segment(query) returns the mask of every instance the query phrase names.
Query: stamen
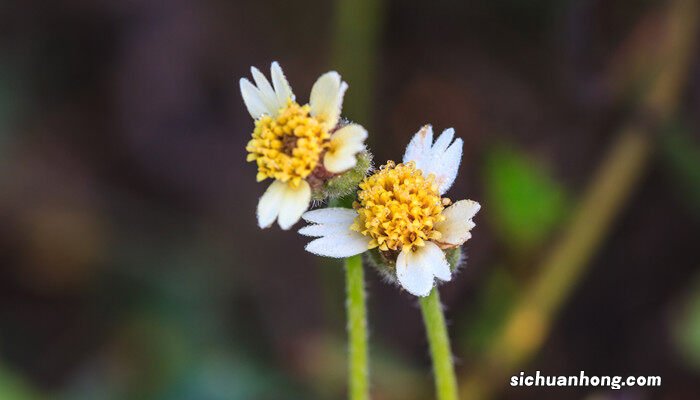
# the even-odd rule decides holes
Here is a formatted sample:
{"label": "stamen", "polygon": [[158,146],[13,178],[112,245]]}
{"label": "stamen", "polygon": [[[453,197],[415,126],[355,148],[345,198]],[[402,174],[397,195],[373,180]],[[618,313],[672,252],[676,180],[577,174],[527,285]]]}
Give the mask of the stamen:
{"label": "stamen", "polygon": [[301,106],[296,102],[289,100],[286,107],[281,109],[276,119],[266,115],[255,121],[255,129],[246,148],[248,152],[247,161],[256,161],[258,168],[257,181],[270,178],[297,185],[304,179],[312,173],[318,164],[322,154],[329,146],[330,134],[318,120],[310,116],[310,109],[308,105]]}
{"label": "stamen", "polygon": [[375,174],[367,178],[359,185],[358,200],[354,205],[358,215],[351,229],[372,238],[370,247],[378,247],[382,251],[396,251],[404,249],[414,249],[424,246],[426,241],[440,238],[440,233],[432,229],[436,223],[444,220],[442,213],[444,207],[432,174],[425,178],[413,162],[396,165],[390,161]]}

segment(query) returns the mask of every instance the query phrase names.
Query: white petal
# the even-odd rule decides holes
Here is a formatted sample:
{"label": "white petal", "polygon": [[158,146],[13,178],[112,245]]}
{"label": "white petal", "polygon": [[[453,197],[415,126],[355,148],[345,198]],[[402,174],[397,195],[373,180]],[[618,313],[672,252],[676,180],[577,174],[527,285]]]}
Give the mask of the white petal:
{"label": "white petal", "polygon": [[308,244],[305,249],[310,252],[318,255],[337,258],[349,257],[355,255],[360,254],[368,250],[369,246],[370,238],[354,231],[350,230],[348,225],[346,230],[336,232],[327,236],[314,240]]}
{"label": "white petal", "polygon": [[286,184],[275,180],[268,188],[260,199],[257,208],[257,214],[258,224],[260,228],[268,228],[277,219],[281,206],[284,195]]}
{"label": "white petal", "polygon": [[364,141],[368,135],[367,131],[360,125],[356,124],[349,124],[334,132],[331,137],[331,141],[336,143],[339,145],[358,145],[362,146]]}
{"label": "white petal", "polygon": [[430,265],[433,275],[443,281],[451,281],[451,271],[449,263],[446,258],[444,252],[440,249],[438,245],[432,242],[425,242],[425,245],[417,251],[421,253],[421,258]]}
{"label": "white petal", "polygon": [[287,230],[299,220],[301,216],[309,207],[311,199],[311,190],[309,185],[306,181],[302,180],[297,188],[290,184],[286,184],[284,195],[279,213],[278,223],[282,229]]}
{"label": "white petal", "polygon": [[356,211],[352,209],[342,208],[334,207],[336,208],[326,208],[309,211],[303,214],[302,217],[305,221],[313,223],[324,224],[347,223],[351,224],[358,215]]}
{"label": "white petal", "polygon": [[458,138],[450,145],[454,135],[454,130],[450,128],[444,131],[437,139],[434,145],[432,143],[432,128],[428,125],[422,128],[413,138],[407,147],[403,160],[404,163],[411,161],[416,162],[416,167],[422,171],[424,175],[434,174],[439,188],[440,194],[444,194],[451,186],[456,178],[461,160],[463,141]]}
{"label": "white petal", "polygon": [[470,230],[475,226],[472,219],[480,208],[480,204],[471,200],[461,200],[447,208],[441,213],[445,216],[445,220],[435,224],[435,229],[442,234],[439,242],[454,245],[460,245],[467,241],[471,236]]}
{"label": "white petal", "polygon": [[339,258],[360,254],[367,250],[369,246],[370,238],[352,230],[350,228],[357,216],[357,212],[351,209],[339,208],[316,209],[303,214],[305,220],[318,224],[309,226],[302,228],[298,233],[309,236],[321,236],[320,238],[313,241],[306,245],[306,250],[312,253],[323,256]]}
{"label": "white petal", "polygon": [[427,154],[429,154],[433,139],[433,130],[431,125],[424,125],[413,137],[407,147],[403,157],[403,163],[407,163],[410,161],[416,161],[420,158],[422,158]]}
{"label": "white petal", "polygon": [[251,82],[244,78],[240,79],[240,89],[245,104],[251,116],[256,120],[264,114],[269,112],[260,92]]}
{"label": "white petal", "polygon": [[443,131],[441,135],[437,138],[432,148],[432,153],[443,153],[448,147],[452,141],[454,137],[455,132],[453,128],[448,128]]}
{"label": "white petal", "polygon": [[457,138],[454,142],[444,153],[434,170],[436,175],[436,181],[440,190],[440,194],[444,194],[452,185],[456,179],[461,161],[463,148],[463,142],[461,138]]}
{"label": "white petal", "polygon": [[332,173],[340,173],[351,169],[356,165],[357,159],[355,153],[345,153],[337,152],[331,154],[327,153],[324,157],[324,168]]}
{"label": "white petal", "polygon": [[308,225],[302,228],[298,231],[301,235],[313,237],[319,237],[331,235],[339,233],[344,231],[348,229],[351,223],[335,223],[333,224],[316,224]]}
{"label": "white petal", "polygon": [[294,100],[294,95],[291,88],[286,79],[282,69],[279,64],[276,60],[271,66],[271,74],[272,80],[278,101],[281,106],[285,106],[288,100]]}
{"label": "white petal", "polygon": [[426,263],[421,256],[420,249],[417,252],[402,250],[397,257],[396,266],[396,271],[398,280],[402,287],[412,294],[421,297],[428,295],[433,287],[434,279],[432,268],[429,263]]}
{"label": "white petal", "polygon": [[279,103],[275,92],[270,83],[264,75],[255,67],[251,67],[251,73],[253,76],[256,85],[261,95],[261,98],[267,109],[269,115],[276,116],[278,112],[281,107]]}
{"label": "white petal", "polygon": [[327,129],[331,129],[337,125],[340,116],[344,94],[348,87],[346,83],[341,81],[340,75],[336,71],[332,71],[320,76],[313,86],[310,96],[311,115],[317,118],[323,122]]}
{"label": "white petal", "polygon": [[324,155],[324,167],[329,171],[333,173],[340,173],[355,167],[357,161],[356,154],[365,149],[364,141],[367,137],[367,131],[359,125],[355,124],[351,124],[344,127],[333,133],[331,137],[331,149]]}

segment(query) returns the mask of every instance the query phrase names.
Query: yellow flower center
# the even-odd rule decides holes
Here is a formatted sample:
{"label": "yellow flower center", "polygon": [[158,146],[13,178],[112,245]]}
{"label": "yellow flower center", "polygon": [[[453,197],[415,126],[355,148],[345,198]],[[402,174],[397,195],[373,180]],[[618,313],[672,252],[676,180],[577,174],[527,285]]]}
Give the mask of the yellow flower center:
{"label": "yellow flower center", "polygon": [[395,165],[391,160],[386,165],[381,167],[379,171],[363,180],[359,185],[358,200],[354,205],[358,215],[351,229],[371,238],[370,248],[378,247],[383,251],[409,250],[424,246],[426,241],[440,238],[440,233],[433,228],[435,224],[446,219],[442,214],[445,204],[449,204],[449,199],[442,199],[439,193],[432,174],[424,178],[422,171],[416,168],[413,162]]}
{"label": "yellow flower center", "polygon": [[275,118],[265,115],[255,122],[255,128],[251,139],[245,148],[248,152],[247,161],[256,161],[258,167],[257,180],[261,181],[267,178],[271,178],[285,182],[291,182],[295,187],[312,172],[316,167],[324,150],[328,148],[330,135],[321,122],[310,115],[310,105],[301,106],[290,99],[286,105]]}

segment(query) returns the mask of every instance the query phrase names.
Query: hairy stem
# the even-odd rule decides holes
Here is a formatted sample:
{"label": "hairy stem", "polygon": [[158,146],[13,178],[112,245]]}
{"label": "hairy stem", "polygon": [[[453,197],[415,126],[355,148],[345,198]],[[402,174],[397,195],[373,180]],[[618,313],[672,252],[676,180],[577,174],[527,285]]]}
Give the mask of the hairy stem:
{"label": "hairy stem", "polygon": [[429,295],[420,299],[420,304],[424,322],[428,338],[433,366],[433,370],[435,382],[436,398],[439,400],[457,400],[457,386],[452,357],[449,338],[437,287],[433,289]]}
{"label": "hairy stem", "polygon": [[349,400],[369,400],[369,388],[368,377],[369,373],[368,360],[368,341],[366,299],[364,284],[364,274],[361,255],[357,255],[346,259],[345,263],[346,281],[346,292],[347,322],[349,350],[349,377]]}

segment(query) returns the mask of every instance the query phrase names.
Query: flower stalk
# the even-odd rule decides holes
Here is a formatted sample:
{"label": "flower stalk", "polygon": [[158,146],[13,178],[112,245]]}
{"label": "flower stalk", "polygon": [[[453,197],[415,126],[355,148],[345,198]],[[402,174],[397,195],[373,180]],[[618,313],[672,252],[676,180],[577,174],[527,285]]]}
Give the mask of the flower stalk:
{"label": "flower stalk", "polygon": [[366,295],[364,287],[364,274],[361,255],[356,255],[345,259],[346,285],[346,303],[349,356],[348,361],[349,400],[369,400],[369,371],[368,362],[369,358],[366,301]]}
{"label": "flower stalk", "polygon": [[436,395],[437,400],[457,400],[458,396],[456,379],[449,338],[437,287],[435,287],[428,296],[420,298],[420,304],[429,344],[433,367]]}

